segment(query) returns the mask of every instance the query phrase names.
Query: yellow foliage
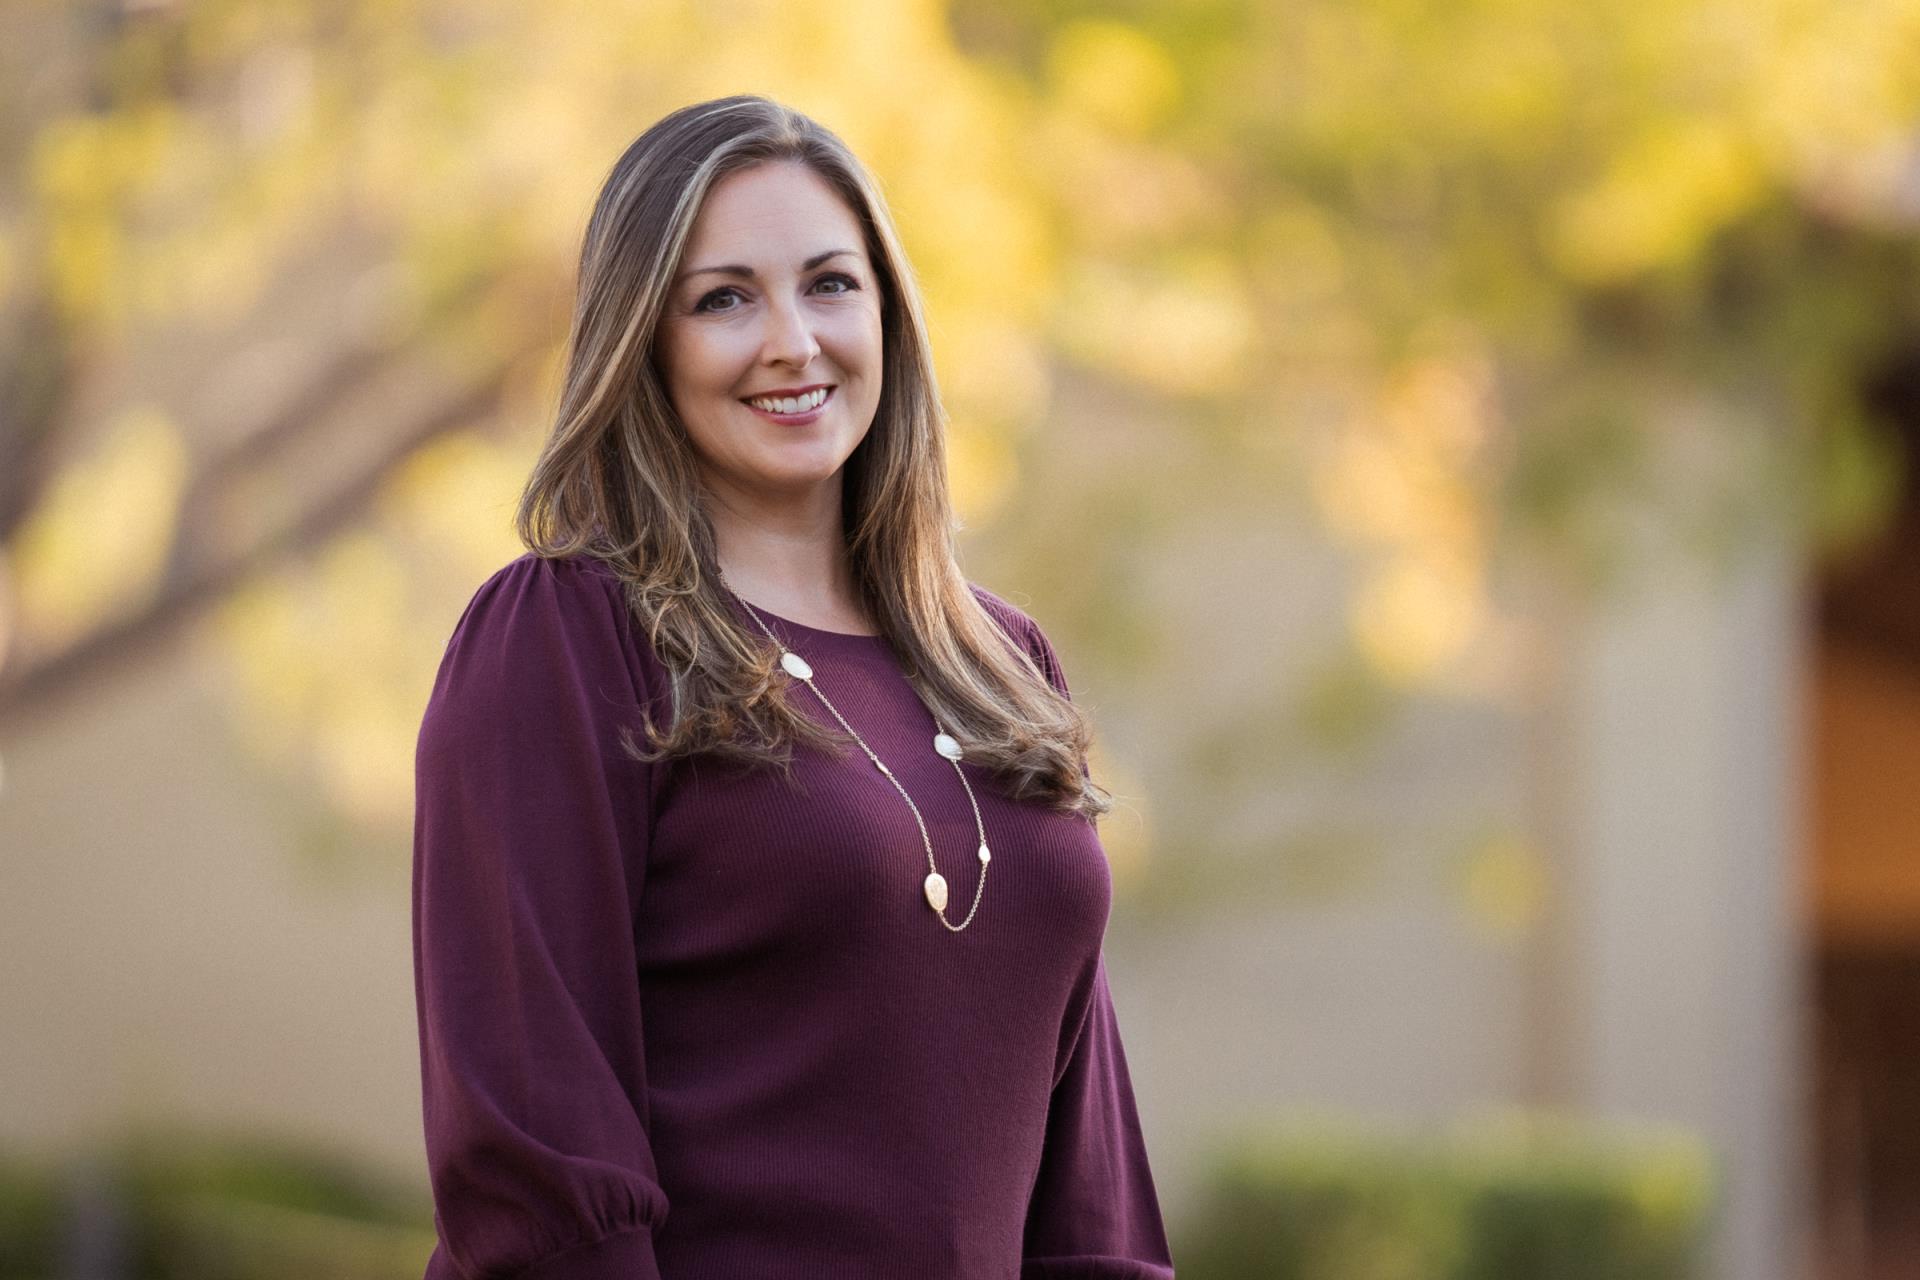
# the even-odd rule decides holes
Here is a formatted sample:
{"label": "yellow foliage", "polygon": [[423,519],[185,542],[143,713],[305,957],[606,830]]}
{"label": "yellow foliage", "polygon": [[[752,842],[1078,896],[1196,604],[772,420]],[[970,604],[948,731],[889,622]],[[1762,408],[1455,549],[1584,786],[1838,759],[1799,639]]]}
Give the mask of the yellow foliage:
{"label": "yellow foliage", "polygon": [[1458,889],[1462,907],[1472,921],[1494,935],[1513,938],[1528,931],[1538,922],[1546,905],[1549,883],[1546,864],[1538,849],[1509,833],[1485,840],[1470,851],[1461,863]]}
{"label": "yellow foliage", "polygon": [[335,692],[339,695],[325,721],[315,727],[315,761],[320,782],[343,812],[360,822],[402,826],[410,816],[413,797],[412,778],[414,743],[418,728],[418,708],[391,687],[376,689],[349,683]]}
{"label": "yellow foliage", "polygon": [[1353,433],[1340,438],[1329,448],[1329,456],[1316,467],[1313,477],[1315,497],[1332,533],[1356,541],[1388,545],[1414,540],[1427,523],[1420,508],[1425,497],[1421,480],[1436,478],[1429,467],[1424,472],[1417,460],[1374,433]]}
{"label": "yellow foliage", "polygon": [[967,527],[989,523],[1011,494],[1017,475],[1016,461],[1005,434],[971,427],[962,419],[950,424],[948,435],[948,474],[954,508]]}
{"label": "yellow foliage", "polygon": [[287,575],[271,575],[252,579],[226,598],[210,621],[210,629],[225,650],[225,669],[241,694],[245,713],[235,717],[235,728],[258,754],[290,762],[298,756],[310,712],[324,700],[322,673],[300,646],[301,638],[308,634],[310,622],[304,599]]}
{"label": "yellow foliage", "polygon": [[1057,100],[1103,127],[1128,135],[1140,135],[1163,121],[1180,102],[1180,74],[1165,48],[1135,28],[1117,21],[1088,19],[1066,23],[1053,39],[1048,58],[1048,77]]}
{"label": "yellow foliage", "polygon": [[517,556],[523,549],[511,527],[515,508],[531,467],[536,440],[523,436],[505,444],[473,430],[448,433],[417,452],[386,482],[379,499],[380,517],[449,573],[475,583]]}
{"label": "yellow foliage", "polygon": [[1306,202],[1280,197],[1263,212],[1254,215],[1249,231],[1248,265],[1257,275],[1262,296],[1283,301],[1310,304],[1338,295],[1347,282],[1347,262],[1337,229],[1327,213]]}
{"label": "yellow foliage", "polygon": [[1568,278],[1584,283],[1610,283],[1693,256],[1710,236],[1751,208],[1765,194],[1766,185],[1756,149],[1725,119],[1659,120],[1620,153],[1599,183],[1562,199],[1549,229],[1547,248]]}
{"label": "yellow foliage", "polygon": [[1367,575],[1351,606],[1351,626],[1361,653],[1384,678],[1404,686],[1433,680],[1447,664],[1459,659],[1485,619],[1486,607],[1478,563],[1423,548],[1404,549]]}
{"label": "yellow foliage", "polygon": [[1478,378],[1458,361],[1425,357],[1402,368],[1384,387],[1381,402],[1383,422],[1390,435],[1407,448],[1428,453],[1445,466],[1461,467],[1486,440],[1489,427],[1483,412],[1481,382],[1486,373],[1483,367]]}
{"label": "yellow foliage", "polygon": [[1382,378],[1371,414],[1336,430],[1311,464],[1312,493],[1332,535],[1365,547],[1376,556],[1351,604],[1350,624],[1360,652],[1373,668],[1394,683],[1431,685],[1454,674],[1471,645],[1485,636],[1491,610],[1483,580],[1488,530],[1477,475],[1480,455],[1491,432],[1484,360],[1457,353],[1413,359]]}
{"label": "yellow foliage", "polygon": [[369,531],[344,538],[329,547],[320,564],[316,585],[325,606],[318,629],[308,638],[311,658],[321,662],[330,696],[321,704],[315,730],[315,759],[330,793],[356,818],[402,820],[412,801],[411,764],[418,709],[404,694],[409,666],[386,638],[406,632],[410,613],[409,576],[392,543]]}
{"label": "yellow foliage", "polygon": [[188,473],[188,452],[179,429],[160,409],[137,405],[113,418],[93,452],[65,466],[12,545],[12,560],[24,635],[37,645],[59,646],[138,603],[154,589],[169,552]]}
{"label": "yellow foliage", "polygon": [[1088,263],[1070,277],[1055,326],[1061,346],[1084,361],[1131,382],[1171,392],[1205,396],[1221,395],[1241,385],[1254,336],[1253,316],[1230,265],[1217,258],[1194,259],[1183,271],[1149,273],[1115,264]]}
{"label": "yellow foliage", "polygon": [[1051,391],[1051,374],[1044,350],[1029,334],[991,314],[983,316],[974,311],[960,311],[952,324],[937,327],[932,338],[942,396],[957,412],[987,420],[999,428],[1021,434],[1037,424]]}
{"label": "yellow foliage", "polygon": [[1764,24],[1743,12],[1739,24],[1756,46],[1751,56],[1758,65],[1737,108],[1755,122],[1756,135],[1800,185],[1823,192],[1838,186],[1841,196],[1894,205],[1909,188],[1913,122],[1920,105],[1920,61],[1911,52],[1920,46],[1920,4],[1912,0],[1863,0],[1856,4],[1835,5],[1816,0],[1775,0]]}
{"label": "yellow foliage", "polygon": [[935,163],[931,157],[923,157],[898,176],[895,215],[911,229],[908,251],[931,308],[1001,315],[1013,319],[1037,317],[1046,299],[1050,252],[1045,231],[1031,205],[1000,188],[991,178]]}
{"label": "yellow foliage", "polygon": [[1173,148],[1147,145],[1104,127],[1069,108],[1051,109],[1031,122],[1011,121],[1006,125],[1022,138],[1021,152],[1029,165],[1047,178],[1061,217],[1059,237],[1074,255],[1095,257],[1141,254],[1163,244],[1217,244],[1250,214],[1231,186],[1193,157]]}
{"label": "yellow foliage", "polygon": [[107,117],[75,115],[56,119],[45,124],[33,140],[27,165],[33,186],[42,199],[61,207],[100,203],[117,179],[111,120]]}
{"label": "yellow foliage", "polygon": [[1465,468],[1433,449],[1431,438],[1407,440],[1384,432],[1361,430],[1342,435],[1314,469],[1314,493],[1331,531],[1344,538],[1389,549],[1418,546],[1462,560],[1479,552],[1484,535],[1482,514],[1472,480]]}
{"label": "yellow foliage", "polygon": [[[1487,635],[1484,565],[1496,497],[1479,465],[1496,431],[1484,367],[1456,353],[1383,367],[1381,353],[1410,314],[1474,315],[1524,358],[1573,292],[1512,243],[1538,236],[1566,280],[1601,284],[1696,260],[1706,240],[1791,179],[1844,202],[1892,204],[1907,181],[1920,63],[1897,55],[1920,31],[1920,0],[1760,0],[1667,6],[1317,4],[1232,10],[1234,38],[1162,44],[1136,25],[1107,18],[1021,24],[1019,57],[971,59],[954,45],[947,8],[935,0],[629,6],[472,0],[456,16],[409,0],[375,0],[321,19],[308,4],[185,6],[178,49],[191,90],[54,120],[37,132],[25,172],[39,223],[0,246],[0,288],[43,273],[63,311],[97,329],[128,316],[242,322],[287,263],[321,245],[354,335],[459,334],[477,361],[496,360],[522,331],[564,328],[564,284],[593,193],[618,148],[661,112],[709,94],[766,91],[824,119],[880,173],[924,288],[953,423],[951,473],[962,512],[987,522],[1017,482],[1016,436],[1043,420],[1054,360],[1068,357],[1128,388],[1259,403],[1260,448],[1287,437],[1297,403],[1361,405],[1310,475],[1328,528],[1367,557],[1350,622],[1365,658],[1396,681],[1435,680]],[[14,551],[35,631],[68,636],[154,571],[182,481],[184,446],[158,419],[122,425],[62,479]],[[386,802],[370,776],[393,766],[411,733],[334,695],[332,668],[299,681],[319,607],[394,610],[387,563],[361,547],[338,562],[387,585],[355,605],[351,584],[283,587],[298,599],[250,595],[236,616],[276,657],[250,680],[269,716],[300,724],[349,804],[369,812]],[[379,518],[448,573],[471,583],[518,552],[509,524],[545,407],[511,443],[462,432],[422,453],[383,494]],[[447,319],[427,310],[447,288],[503,270],[552,281],[553,295],[514,289]],[[146,46],[106,70],[127,83],[160,65]],[[45,262],[25,268],[14,245],[44,246]]]}
{"label": "yellow foliage", "polygon": [[329,545],[311,568],[300,566],[256,580],[225,603],[213,623],[226,651],[244,712],[235,720],[254,749],[290,764],[305,762],[345,814],[366,822],[404,823],[412,802],[411,756],[421,699],[412,647],[393,643],[396,637],[412,637],[411,577],[390,540],[374,532],[356,532]]}
{"label": "yellow foliage", "polygon": [[182,117],[178,110],[165,103],[151,103],[122,113],[63,117],[47,124],[34,136],[27,164],[32,190],[49,211],[47,269],[56,302],[72,317],[99,315],[112,322],[125,317],[130,298],[119,286],[131,269],[123,205],[132,204],[131,194],[163,172]]}
{"label": "yellow foliage", "polygon": [[111,284],[125,273],[124,243],[116,224],[104,215],[75,213],[52,224],[48,229],[48,245],[45,265],[53,296],[61,311],[70,317],[99,313],[111,319],[117,317],[122,303]]}

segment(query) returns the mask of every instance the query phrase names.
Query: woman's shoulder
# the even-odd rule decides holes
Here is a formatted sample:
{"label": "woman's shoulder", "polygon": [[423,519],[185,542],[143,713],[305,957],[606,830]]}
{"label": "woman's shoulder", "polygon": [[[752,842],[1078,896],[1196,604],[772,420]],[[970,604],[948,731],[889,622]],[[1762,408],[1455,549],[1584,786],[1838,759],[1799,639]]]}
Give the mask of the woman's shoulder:
{"label": "woman's shoulder", "polygon": [[488,574],[473,591],[448,640],[446,664],[501,684],[519,677],[524,668],[601,661],[624,650],[631,638],[620,580],[610,566],[589,556],[550,557],[527,551]]}
{"label": "woman's shoulder", "polygon": [[553,557],[527,550],[496,569],[483,580],[476,591],[476,595],[511,587],[537,585],[571,591],[604,590],[619,583],[618,575],[605,561],[584,553]]}
{"label": "woman's shoulder", "polygon": [[[500,622],[515,618],[524,623],[538,616],[554,612],[599,614],[621,599],[621,582],[616,572],[603,561],[589,555],[547,556],[528,551],[494,570],[475,587],[461,619],[462,630],[480,613],[501,613]],[[491,607],[510,602],[517,607],[502,612]]]}
{"label": "woman's shoulder", "polygon": [[1016,644],[1029,654],[1044,676],[1058,688],[1065,692],[1065,681],[1057,653],[1042,627],[1026,610],[979,584],[970,582],[970,587],[986,611]]}
{"label": "woman's shoulder", "polygon": [[474,590],[447,643],[425,707],[419,747],[421,766],[431,768],[481,752],[507,755],[545,749],[568,733],[585,732],[612,759],[614,737],[636,706],[652,706],[653,676],[643,656],[635,651],[618,577],[602,563],[583,557],[544,557],[529,551],[488,574]]}
{"label": "woman's shoulder", "polygon": [[1001,595],[978,583],[969,581],[968,586],[989,616],[1013,639],[1024,648],[1031,648],[1033,633],[1039,628],[1030,615]]}

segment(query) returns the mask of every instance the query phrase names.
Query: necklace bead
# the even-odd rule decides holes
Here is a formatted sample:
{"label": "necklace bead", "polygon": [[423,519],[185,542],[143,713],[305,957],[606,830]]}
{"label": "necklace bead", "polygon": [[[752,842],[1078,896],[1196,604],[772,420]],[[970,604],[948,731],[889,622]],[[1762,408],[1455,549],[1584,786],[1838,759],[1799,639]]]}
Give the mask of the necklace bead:
{"label": "necklace bead", "polygon": [[921,833],[930,872],[922,883],[924,896],[946,929],[956,933],[968,927],[977,911],[991,855],[985,840],[984,824],[975,795],[960,763],[964,752],[956,739],[935,723],[934,750],[954,766],[974,812],[980,842],[977,853],[982,869],[966,919],[956,926],[946,919],[945,912],[949,897],[948,884],[935,867],[930,837],[922,814],[899,780],[812,680],[813,668],[779,639],[751,605],[740,599],[757,624],[780,651],[779,663],[788,674],[804,682],[855,740],[911,809]]}

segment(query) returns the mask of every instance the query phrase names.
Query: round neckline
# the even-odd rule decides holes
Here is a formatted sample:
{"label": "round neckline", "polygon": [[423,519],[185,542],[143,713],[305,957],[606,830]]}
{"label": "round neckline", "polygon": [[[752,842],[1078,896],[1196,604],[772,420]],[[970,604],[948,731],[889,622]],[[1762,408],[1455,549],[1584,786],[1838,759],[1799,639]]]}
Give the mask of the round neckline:
{"label": "round neckline", "polygon": [[877,633],[851,633],[828,630],[807,625],[777,614],[754,602],[749,601],[735,593],[735,598],[771,623],[778,623],[782,627],[810,638],[833,642],[849,642],[855,644],[869,644],[875,642],[884,642],[885,637]]}

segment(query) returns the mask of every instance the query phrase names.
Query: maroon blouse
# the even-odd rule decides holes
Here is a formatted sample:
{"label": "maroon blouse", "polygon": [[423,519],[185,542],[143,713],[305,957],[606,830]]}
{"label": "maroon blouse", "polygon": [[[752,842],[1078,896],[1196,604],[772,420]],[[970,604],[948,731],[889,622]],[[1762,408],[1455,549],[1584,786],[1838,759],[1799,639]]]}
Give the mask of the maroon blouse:
{"label": "maroon blouse", "polygon": [[[620,729],[672,718],[668,676],[602,563],[522,555],[481,584],[453,631],[418,738],[413,915],[426,1151],[439,1238],[427,1280],[761,1280],[766,1277],[1167,1280],[1173,1272],[1103,960],[1112,882],[1093,823],[1000,793],[991,775],[965,761],[993,856],[977,915],[959,934],[945,929],[924,900],[925,850],[911,810],[864,754],[795,749],[796,791],[771,771],[728,767],[711,757],[650,767],[622,753]],[[884,639],[809,628],[760,611],[919,805],[958,923],[981,875],[974,814],[950,763],[931,750],[935,728]],[[1050,643],[1028,615],[976,585],[981,602],[1063,694],[1068,688]],[[809,689],[795,688],[795,706],[839,728]]]}

